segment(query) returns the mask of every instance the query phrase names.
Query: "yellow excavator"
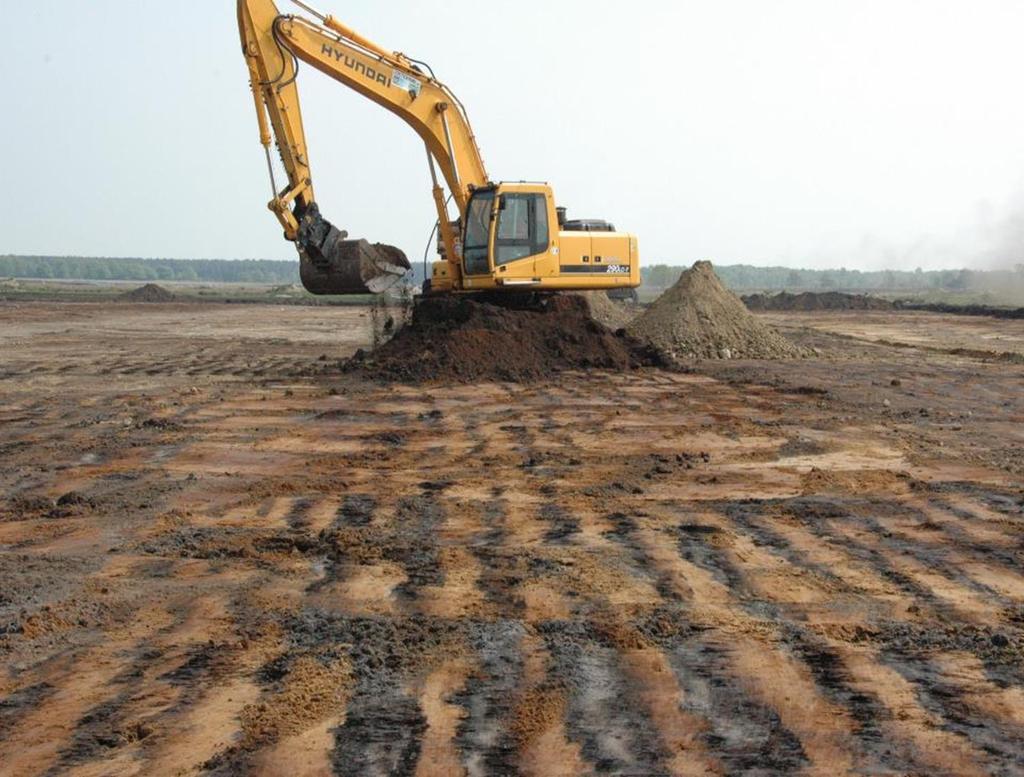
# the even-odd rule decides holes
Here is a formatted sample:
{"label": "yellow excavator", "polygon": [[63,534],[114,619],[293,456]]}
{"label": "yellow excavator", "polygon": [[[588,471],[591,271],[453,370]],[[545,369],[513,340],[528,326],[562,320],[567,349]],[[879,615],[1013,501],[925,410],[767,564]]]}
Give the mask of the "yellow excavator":
{"label": "yellow excavator", "polygon": [[[297,0],[290,0],[309,16],[280,13],[272,0],[238,0],[238,21],[274,196],[269,205],[300,254],[300,274],[305,288],[317,295],[381,293],[399,282],[411,268],[404,252],[392,246],[353,240],[322,217],[315,197],[297,85],[300,63],[311,66],[402,118],[424,140],[438,218],[438,255],[423,289],[430,293],[493,291],[545,291],[637,288],[641,283],[637,238],[599,220],[568,221],[547,183],[491,182],[463,105],[423,61],[384,49],[336,19]],[[289,181],[282,189],[276,184],[271,154],[274,139]],[[452,200],[459,214],[454,219],[448,210]]]}

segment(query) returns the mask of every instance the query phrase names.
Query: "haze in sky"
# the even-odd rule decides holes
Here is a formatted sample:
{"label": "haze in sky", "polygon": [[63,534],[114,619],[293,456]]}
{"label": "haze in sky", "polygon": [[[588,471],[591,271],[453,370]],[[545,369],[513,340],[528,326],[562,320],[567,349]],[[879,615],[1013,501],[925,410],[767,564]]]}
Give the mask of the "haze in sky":
{"label": "haze in sky", "polygon": [[[1024,260],[1024,110],[1018,87],[1024,72],[1024,4],[1016,0],[745,0],[692,1],[522,0],[516,3],[314,0],[378,43],[427,61],[465,103],[493,179],[550,181],[572,217],[604,218],[640,236],[644,261],[680,264],[696,261],[878,269],[1011,266]],[[266,206],[270,192],[231,0],[0,0],[8,26],[0,57],[6,88],[0,134],[0,254],[293,259],[295,255]],[[324,215],[355,236],[398,245],[415,261],[421,258],[435,217],[423,144],[399,119],[305,66],[300,74],[315,182]],[[288,0],[278,0],[283,11],[298,11]]]}

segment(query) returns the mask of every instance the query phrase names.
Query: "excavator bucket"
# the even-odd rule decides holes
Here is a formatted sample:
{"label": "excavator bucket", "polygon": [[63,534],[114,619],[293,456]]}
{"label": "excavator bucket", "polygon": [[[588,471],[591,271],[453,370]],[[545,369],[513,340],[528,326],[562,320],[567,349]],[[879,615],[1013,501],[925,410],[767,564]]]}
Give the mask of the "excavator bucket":
{"label": "excavator bucket", "polygon": [[300,277],[305,288],[315,295],[350,295],[382,293],[397,284],[412,267],[404,253],[396,247],[382,244],[371,244],[365,240],[347,240],[347,233],[338,229],[322,218],[314,204],[302,216],[296,242],[300,255]]}

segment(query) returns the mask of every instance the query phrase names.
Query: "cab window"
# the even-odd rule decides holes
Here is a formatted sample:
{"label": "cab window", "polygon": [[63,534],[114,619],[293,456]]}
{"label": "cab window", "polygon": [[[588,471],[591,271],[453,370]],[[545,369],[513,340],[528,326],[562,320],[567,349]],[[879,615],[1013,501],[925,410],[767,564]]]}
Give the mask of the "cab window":
{"label": "cab window", "polygon": [[493,190],[475,194],[471,200],[468,210],[466,231],[463,251],[464,257],[465,271],[467,275],[475,275],[488,274],[490,270],[488,258],[489,229],[494,197]]}
{"label": "cab window", "polygon": [[527,257],[546,252],[550,241],[545,195],[540,194],[502,194],[502,206],[499,213],[495,247],[495,265],[500,266]]}

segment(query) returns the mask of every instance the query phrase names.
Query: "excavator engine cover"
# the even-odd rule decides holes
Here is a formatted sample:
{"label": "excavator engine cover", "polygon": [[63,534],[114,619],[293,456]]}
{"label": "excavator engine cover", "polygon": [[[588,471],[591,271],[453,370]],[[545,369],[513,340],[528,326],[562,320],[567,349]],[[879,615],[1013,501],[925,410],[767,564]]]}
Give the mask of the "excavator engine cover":
{"label": "excavator engine cover", "polygon": [[412,267],[404,253],[396,247],[382,244],[374,245],[365,240],[348,240],[346,232],[337,229],[322,217],[314,204],[302,215],[296,243],[300,254],[300,277],[305,288],[314,295],[336,295],[379,294],[397,284]]}

